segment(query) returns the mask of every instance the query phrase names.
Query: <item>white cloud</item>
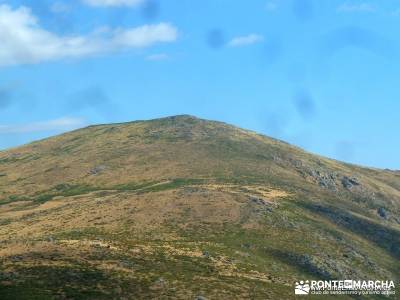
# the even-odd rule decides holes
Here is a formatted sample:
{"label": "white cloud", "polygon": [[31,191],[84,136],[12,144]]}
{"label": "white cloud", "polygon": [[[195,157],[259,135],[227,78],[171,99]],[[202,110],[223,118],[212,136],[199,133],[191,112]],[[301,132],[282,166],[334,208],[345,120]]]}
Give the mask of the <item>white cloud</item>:
{"label": "white cloud", "polygon": [[146,60],[155,61],[159,61],[168,59],[169,57],[167,54],[163,53],[158,53],[160,54],[156,54],[148,55],[146,58]]}
{"label": "white cloud", "polygon": [[23,64],[30,64],[67,58],[76,58],[100,54],[134,48],[141,48],[151,46],[158,43],[172,42],[176,40],[178,35],[177,29],[169,23],[161,23],[154,25],[145,25],[140,27],[123,29],[123,28],[112,29],[108,28],[101,28],[88,35],[65,36],[61,36],[46,30],[40,27],[37,19],[31,12],[29,8],[23,7],[14,10],[7,5],[0,5],[0,66]]}
{"label": "white cloud", "polygon": [[141,4],[145,1],[143,0],[83,0],[83,2],[91,6],[96,6],[101,7],[101,6],[105,7],[114,6],[136,6]]}
{"label": "white cloud", "polygon": [[376,7],[372,4],[365,2],[357,4],[344,3],[338,7],[338,11],[341,12],[374,12],[376,11]]}
{"label": "white cloud", "polygon": [[42,122],[37,122],[25,124],[15,125],[0,125],[0,134],[15,134],[39,132],[52,131],[63,131],[76,129],[82,127],[86,125],[85,120],[77,118],[63,117],[65,118],[61,118]]}
{"label": "white cloud", "polygon": [[264,37],[260,35],[256,34],[248,34],[250,35],[236,37],[231,40],[228,44],[228,46],[235,47],[246,46],[250,45],[263,41]]}

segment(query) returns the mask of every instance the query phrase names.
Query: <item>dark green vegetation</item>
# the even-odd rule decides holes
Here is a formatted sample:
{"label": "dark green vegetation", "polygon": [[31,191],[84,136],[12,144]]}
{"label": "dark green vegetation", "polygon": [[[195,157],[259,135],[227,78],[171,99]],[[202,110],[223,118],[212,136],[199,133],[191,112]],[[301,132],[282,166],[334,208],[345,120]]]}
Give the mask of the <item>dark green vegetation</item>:
{"label": "dark green vegetation", "polygon": [[[0,299],[195,299],[198,295],[211,299],[294,299],[294,281],[310,279],[338,279],[399,280],[400,274],[400,172],[364,168],[309,154],[286,143],[222,123],[203,120],[186,115],[149,121],[93,126],[0,153]],[[328,295],[319,299],[331,299]]]}

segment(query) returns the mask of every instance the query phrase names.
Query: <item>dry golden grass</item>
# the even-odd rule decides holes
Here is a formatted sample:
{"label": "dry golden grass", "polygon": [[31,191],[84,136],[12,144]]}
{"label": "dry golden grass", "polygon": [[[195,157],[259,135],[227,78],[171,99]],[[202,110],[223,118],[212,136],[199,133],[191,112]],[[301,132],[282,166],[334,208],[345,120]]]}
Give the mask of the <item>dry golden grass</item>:
{"label": "dry golden grass", "polygon": [[[288,144],[224,124],[183,116],[143,122],[94,126],[0,153],[0,229],[0,299],[194,299],[197,294],[216,299],[292,299],[292,283],[299,278],[358,277],[399,279],[400,219],[400,173],[364,168],[312,155]],[[346,176],[357,180],[360,184],[348,189],[341,182]],[[377,213],[378,208],[384,208],[388,215],[385,219]],[[320,182],[327,179],[333,186],[324,187]]]}

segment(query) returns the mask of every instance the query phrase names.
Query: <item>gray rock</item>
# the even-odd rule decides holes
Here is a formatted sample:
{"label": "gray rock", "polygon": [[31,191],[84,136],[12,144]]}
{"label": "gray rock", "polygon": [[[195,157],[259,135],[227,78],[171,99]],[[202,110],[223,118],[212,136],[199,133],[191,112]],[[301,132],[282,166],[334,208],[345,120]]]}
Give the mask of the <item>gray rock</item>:
{"label": "gray rock", "polygon": [[388,218],[388,214],[385,208],[381,207],[379,208],[378,208],[377,212],[380,217],[386,219]]}
{"label": "gray rock", "polygon": [[260,198],[254,197],[250,197],[250,200],[255,203],[258,204],[262,205],[264,204],[264,200]]}
{"label": "gray rock", "polygon": [[317,183],[320,187],[331,190],[332,191],[337,191],[337,177],[338,177],[336,173],[329,172],[328,170],[317,170],[309,168],[305,168],[301,173],[307,178],[311,177],[312,180]]}
{"label": "gray rock", "polygon": [[98,165],[100,166],[97,166],[91,169],[89,172],[90,175],[96,175],[100,173],[106,169],[106,166],[102,165]]}
{"label": "gray rock", "polygon": [[206,297],[202,296],[197,296],[196,295],[195,300],[208,300]]}
{"label": "gray rock", "polygon": [[262,208],[261,210],[257,209],[256,212],[272,212],[273,204],[268,201],[264,200],[264,199],[253,196],[250,196],[250,201],[259,207],[261,206]]}
{"label": "gray rock", "polygon": [[345,176],[344,176],[341,181],[344,188],[345,187],[347,189],[351,189],[352,187],[360,185],[360,184],[357,178],[352,177],[352,178]]}

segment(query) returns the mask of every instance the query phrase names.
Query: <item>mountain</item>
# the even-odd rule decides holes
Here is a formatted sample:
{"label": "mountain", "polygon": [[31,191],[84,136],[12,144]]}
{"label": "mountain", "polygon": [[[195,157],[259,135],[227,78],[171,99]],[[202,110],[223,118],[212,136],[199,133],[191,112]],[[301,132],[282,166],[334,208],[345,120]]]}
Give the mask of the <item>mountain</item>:
{"label": "mountain", "polygon": [[[226,124],[184,115],[146,121],[92,126],[12,149],[0,152],[0,299],[197,299],[294,299],[294,281],[312,279],[339,279],[400,280],[400,172],[361,167],[314,155],[284,142]],[[365,296],[365,299],[380,299],[379,296]]]}

